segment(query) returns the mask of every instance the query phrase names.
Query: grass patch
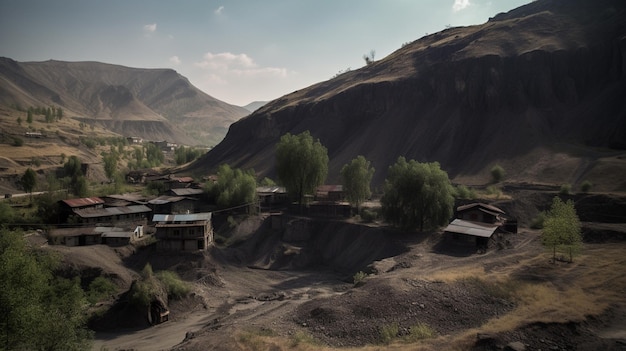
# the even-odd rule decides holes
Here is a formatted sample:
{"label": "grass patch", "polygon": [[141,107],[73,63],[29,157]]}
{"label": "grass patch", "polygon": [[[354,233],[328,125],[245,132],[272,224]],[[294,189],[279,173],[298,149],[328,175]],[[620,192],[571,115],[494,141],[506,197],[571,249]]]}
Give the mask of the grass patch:
{"label": "grass patch", "polygon": [[91,305],[94,305],[106,297],[114,293],[117,289],[114,283],[105,277],[99,276],[92,281],[89,285],[88,290],[86,294],[86,298]]}
{"label": "grass patch", "polygon": [[522,285],[520,282],[511,279],[503,281],[493,280],[495,281],[488,281],[475,276],[472,276],[461,279],[466,283],[478,289],[485,294],[497,298],[511,301],[515,300],[516,294]]}
{"label": "grass patch", "polygon": [[385,344],[386,345],[390,344],[393,340],[397,338],[399,331],[399,327],[398,323],[392,323],[390,324],[384,325],[379,328],[379,336],[381,344]]}
{"label": "grass patch", "polygon": [[312,335],[304,331],[298,331],[291,337],[290,346],[291,348],[295,347],[300,346],[304,344],[315,346],[319,346],[320,344]]}
{"label": "grass patch", "polygon": [[236,340],[241,345],[243,349],[260,350],[264,350],[268,349],[268,345],[271,344],[268,339],[272,337],[276,336],[276,334],[273,330],[266,328],[259,328],[257,329],[249,329],[238,333]]}
{"label": "grass patch", "polygon": [[163,283],[166,289],[168,294],[168,298],[176,300],[176,299],[180,299],[186,296],[190,293],[191,289],[188,283],[182,280],[175,272],[169,271],[159,271],[156,275],[159,280]]}
{"label": "grass patch", "polygon": [[405,342],[415,342],[421,340],[433,338],[437,335],[436,331],[429,326],[428,324],[419,322],[409,328],[409,334],[405,338]]}

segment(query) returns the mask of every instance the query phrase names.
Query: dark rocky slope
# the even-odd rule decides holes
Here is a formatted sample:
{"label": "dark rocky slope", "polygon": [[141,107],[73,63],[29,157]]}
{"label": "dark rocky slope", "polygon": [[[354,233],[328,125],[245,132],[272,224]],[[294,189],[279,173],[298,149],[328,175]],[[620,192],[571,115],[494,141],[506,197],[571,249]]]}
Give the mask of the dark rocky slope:
{"label": "dark rocky slope", "polygon": [[563,152],[577,161],[565,179],[554,178],[554,182],[575,182],[591,171],[596,160],[626,147],[626,2],[613,0],[591,1],[584,0],[562,1],[540,0],[504,14],[499,14],[483,25],[448,29],[422,38],[403,47],[382,60],[272,101],[249,116],[232,125],[225,140],[198,162],[192,170],[206,172],[223,163],[254,169],[262,175],[274,176],[274,147],[281,135],[288,132],[293,134],[308,130],[328,148],[330,159],[329,182],[338,181],[339,170],[349,160],[360,154],[371,160],[376,170],[374,184],[382,184],[388,166],[400,155],[422,161],[439,161],[452,177],[461,178],[483,173],[495,163],[505,163],[508,174],[526,174],[524,180],[539,181],[544,171],[529,167],[529,162],[538,168],[539,153]]}

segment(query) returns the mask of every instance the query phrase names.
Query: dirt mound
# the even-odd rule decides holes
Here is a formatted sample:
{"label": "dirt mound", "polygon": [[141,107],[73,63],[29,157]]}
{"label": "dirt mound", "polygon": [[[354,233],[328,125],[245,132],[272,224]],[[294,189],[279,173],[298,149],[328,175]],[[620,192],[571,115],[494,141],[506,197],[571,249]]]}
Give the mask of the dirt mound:
{"label": "dirt mound", "polygon": [[480,326],[489,319],[512,310],[515,305],[506,299],[494,297],[476,281],[469,280],[449,283],[421,280],[403,280],[391,285],[382,280],[374,279],[367,281],[362,287],[353,289],[339,296],[311,301],[300,306],[293,321],[304,327],[317,338],[332,346],[360,346],[380,343],[382,330],[397,323],[399,336],[409,335],[411,328],[423,322],[436,333],[442,335]]}

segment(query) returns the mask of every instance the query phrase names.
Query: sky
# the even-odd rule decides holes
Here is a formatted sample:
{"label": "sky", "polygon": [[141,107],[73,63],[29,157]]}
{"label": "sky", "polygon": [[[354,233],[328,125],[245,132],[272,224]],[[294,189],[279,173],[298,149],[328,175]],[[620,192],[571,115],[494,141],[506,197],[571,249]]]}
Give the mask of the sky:
{"label": "sky", "polygon": [[211,96],[231,104],[242,106],[255,101],[267,101],[331,78],[341,71],[357,69],[365,65],[364,56],[374,52],[377,60],[389,55],[404,44],[452,26],[465,26],[484,23],[491,17],[531,2],[526,0],[215,0],[0,0],[0,56],[23,62],[54,60],[67,61],[94,61],[137,68],[171,68],[188,79],[195,86]]}

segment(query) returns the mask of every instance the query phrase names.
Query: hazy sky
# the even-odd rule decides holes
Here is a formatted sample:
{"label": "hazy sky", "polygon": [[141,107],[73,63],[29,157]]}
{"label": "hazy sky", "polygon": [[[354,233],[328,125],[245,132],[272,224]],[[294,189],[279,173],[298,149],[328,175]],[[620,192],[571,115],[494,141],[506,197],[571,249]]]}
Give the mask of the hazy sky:
{"label": "hazy sky", "polygon": [[43,61],[51,59],[66,61],[95,61],[139,68],[172,68],[190,80],[192,84],[214,97],[232,104],[244,105],[256,100],[271,100],[291,92],[330,78],[340,71],[364,66],[363,55],[375,50],[375,60],[385,57],[406,43],[449,26],[463,26],[483,23],[500,12],[505,12],[530,2],[530,0],[263,0],[98,0],[0,0],[0,55],[19,61]]}

